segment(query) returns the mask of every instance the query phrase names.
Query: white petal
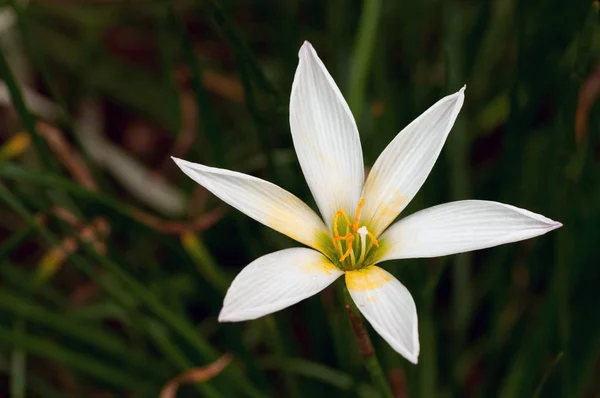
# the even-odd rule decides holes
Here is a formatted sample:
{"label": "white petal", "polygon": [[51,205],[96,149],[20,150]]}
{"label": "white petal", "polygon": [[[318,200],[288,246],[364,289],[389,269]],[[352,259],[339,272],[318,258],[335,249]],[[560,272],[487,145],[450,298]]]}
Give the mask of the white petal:
{"label": "white petal", "polygon": [[365,200],[362,219],[375,236],[379,236],[384,230],[401,212],[416,194],[426,179],[434,165],[462,106],[464,99],[464,86],[459,92],[443,98],[431,107],[401,131],[380,155],[369,174],[362,193]]}
{"label": "white petal", "polygon": [[466,200],[447,203],[429,208],[413,214],[395,223],[381,236],[380,243],[383,255],[379,261],[394,259],[432,257],[442,256],[490,247],[535,237],[562,226],[562,224],[535,213],[512,206],[496,202],[475,200]]}
{"label": "white petal", "polygon": [[283,309],[309,297],[319,292],[336,280],[343,272],[337,268],[322,254],[311,249],[303,248],[291,248],[272,253],[259,258],[251,263],[240,272],[232,283],[227,292],[219,318],[219,322],[233,322],[254,319]]}
{"label": "white petal", "polygon": [[258,221],[298,241],[314,248],[318,248],[318,238],[320,234],[327,233],[325,226],[322,221],[314,211],[294,195],[272,183],[252,176],[227,170],[209,167],[179,159],[172,158],[184,173],[225,202]]}
{"label": "white petal", "polygon": [[360,311],[373,327],[388,343],[395,350],[413,363],[417,363],[420,349],[418,335],[418,321],[415,303],[409,291],[390,273],[376,266],[371,266],[360,270],[346,272],[346,283],[350,294]]}
{"label": "white petal", "polygon": [[339,210],[344,210],[350,215],[355,213],[364,180],[364,168],[359,135],[354,119],[348,106],[332,78],[310,44],[305,42],[299,52],[299,63],[295,76],[290,101],[290,125],[295,148],[302,170],[324,220],[331,230],[335,213]]}

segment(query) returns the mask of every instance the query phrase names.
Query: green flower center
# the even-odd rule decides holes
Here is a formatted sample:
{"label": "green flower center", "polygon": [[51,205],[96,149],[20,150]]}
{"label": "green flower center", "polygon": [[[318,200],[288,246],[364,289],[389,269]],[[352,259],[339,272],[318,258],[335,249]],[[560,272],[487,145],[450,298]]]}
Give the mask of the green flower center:
{"label": "green flower center", "polygon": [[346,271],[360,269],[367,265],[365,262],[379,246],[378,241],[365,225],[359,226],[360,214],[361,210],[364,205],[364,198],[361,198],[355,213],[354,220],[351,222],[345,211],[339,210],[334,217],[333,228],[329,253],[330,258],[339,269]]}

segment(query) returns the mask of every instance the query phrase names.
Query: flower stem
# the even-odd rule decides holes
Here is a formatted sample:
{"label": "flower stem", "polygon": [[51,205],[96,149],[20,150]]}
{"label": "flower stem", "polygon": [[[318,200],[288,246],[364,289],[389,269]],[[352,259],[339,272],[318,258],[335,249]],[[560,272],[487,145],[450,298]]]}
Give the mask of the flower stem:
{"label": "flower stem", "polygon": [[[464,118],[458,118],[448,139],[448,148],[447,155],[451,193],[452,200],[462,200],[470,197],[470,179],[468,159],[469,159],[470,140]],[[470,282],[472,263],[472,253],[461,253],[454,257],[454,265],[452,270],[453,288],[454,295],[453,300],[453,317],[457,333],[456,334],[455,348],[461,347],[465,341],[469,318],[472,314],[472,287]],[[464,57],[462,29],[464,23],[462,13],[456,12],[455,5],[448,3],[444,11],[444,33],[446,44],[447,80],[447,91],[454,90],[466,83],[463,63]]]}
{"label": "flower stem", "polygon": [[346,302],[345,307],[348,314],[349,321],[353,332],[365,367],[369,373],[373,383],[383,398],[394,398],[388,382],[385,376],[381,366],[378,360],[371,341],[360,314],[350,297],[346,289],[344,296]]}

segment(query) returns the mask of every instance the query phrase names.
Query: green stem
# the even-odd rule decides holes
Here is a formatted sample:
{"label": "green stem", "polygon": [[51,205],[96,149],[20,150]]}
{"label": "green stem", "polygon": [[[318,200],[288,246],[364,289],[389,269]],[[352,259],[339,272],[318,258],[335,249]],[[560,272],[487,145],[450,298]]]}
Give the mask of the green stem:
{"label": "green stem", "polygon": [[[181,238],[183,246],[197,264],[200,272],[209,282],[215,289],[224,294],[231,282],[227,275],[220,270],[202,240],[197,238],[192,232],[182,234]],[[281,334],[273,316],[266,316],[265,320],[269,338],[269,342],[276,358],[280,361],[285,360],[285,348],[283,343]],[[289,397],[302,397],[298,384],[295,378],[289,371],[284,369],[283,374],[284,381]]]}
{"label": "green stem", "polygon": [[[468,161],[468,155],[470,143],[465,126],[464,118],[458,118],[448,139],[448,145],[447,156],[452,200],[462,200],[470,197],[470,181]],[[470,282],[471,257],[470,253],[455,255],[455,261],[452,274],[454,289],[453,310],[459,345],[464,343],[468,321],[471,313],[472,293]],[[445,24],[444,28],[446,40],[447,92],[452,92],[465,84],[462,62],[463,56],[461,30],[462,24],[461,15],[456,12],[456,5],[445,8]]]}
{"label": "green stem", "polygon": [[221,293],[225,293],[231,281],[225,273],[218,267],[204,243],[202,239],[198,239],[194,233],[190,232],[186,232],[181,235],[181,241],[183,246],[192,259],[196,264],[201,275],[217,290]]}
{"label": "green stem", "polygon": [[533,398],[537,398],[541,396],[542,390],[548,379],[550,375],[562,358],[564,354],[564,352],[560,352],[556,357],[551,366],[547,369],[533,395]]}
{"label": "green stem", "polygon": [[[63,314],[50,311],[43,307],[31,302],[27,301],[26,296],[14,294],[4,289],[0,289],[0,308],[4,313],[17,315],[24,323],[25,320],[39,324],[49,328],[62,334],[73,340],[82,342],[88,345],[116,358],[122,357],[127,364],[133,366],[146,369],[153,366],[148,357],[135,352],[131,352],[126,356],[121,355],[129,348],[114,336],[99,329],[90,327],[81,323],[76,323]],[[155,372],[154,375],[160,375],[160,372]]]}
{"label": "green stem", "polygon": [[392,391],[379,362],[370,339],[359,312],[345,288],[344,298],[346,303],[345,308],[348,314],[350,324],[353,332],[365,367],[370,375],[373,383],[380,393],[383,398],[393,398]]}
{"label": "green stem", "polygon": [[272,116],[265,117],[263,112],[259,109],[258,100],[254,84],[274,100],[269,110],[274,114],[278,113],[276,108],[281,102],[278,92],[261,68],[251,50],[236,28],[219,0],[214,0],[209,3],[215,22],[231,46],[241,82],[244,88],[244,96],[245,104],[254,122],[258,140],[266,159],[268,173],[272,180],[277,181],[278,174],[273,157],[273,149],[268,132],[272,127]]}
{"label": "green stem", "polygon": [[73,130],[73,121],[66,102],[60,91],[55,83],[40,54],[36,51],[31,38],[29,26],[29,17],[21,1],[10,0],[10,4],[16,16],[23,44],[37,71],[40,75],[44,83],[47,87],[52,97],[61,108],[62,114],[70,129]]}
{"label": "green stem", "polygon": [[381,0],[364,0],[356,41],[353,53],[352,66],[352,74],[349,93],[349,104],[358,125],[360,119],[361,111],[364,100],[365,85],[370,67],[372,57],[381,8]]}
{"label": "green stem", "polygon": [[173,4],[168,8],[173,27],[181,39],[184,57],[189,69],[198,112],[202,123],[198,127],[198,136],[205,134],[208,139],[215,164],[220,167],[227,166],[222,135],[215,117],[213,106],[213,102],[202,81],[202,72],[204,68],[196,55],[192,41]]}
{"label": "green stem", "polygon": [[32,141],[45,167],[53,171],[57,169],[56,163],[52,158],[47,147],[38,133],[35,124],[35,120],[33,116],[29,111],[26,105],[18,83],[10,68],[4,52],[0,49],[0,79],[4,80],[9,91],[12,103],[20,117],[25,128],[32,138]]}
{"label": "green stem", "polygon": [[[273,315],[269,315],[264,318],[266,324],[270,342],[276,360],[281,362],[285,360],[285,351],[284,344],[282,340],[282,337]],[[300,391],[298,383],[296,379],[288,369],[282,369],[284,382],[288,397],[301,397],[302,395]]]}
{"label": "green stem", "polygon": [[[11,398],[21,398],[25,397],[26,377],[26,363],[27,359],[25,351],[21,346],[16,346],[12,349],[11,364]],[[26,334],[26,325],[24,319],[18,318],[14,321],[13,332],[15,335]]]}
{"label": "green stem", "polygon": [[116,387],[122,387],[138,389],[142,394],[152,394],[156,389],[156,385],[149,381],[137,377],[133,378],[129,375],[124,374],[121,369],[106,364],[93,357],[89,356],[64,348],[57,344],[39,337],[23,333],[16,333],[11,329],[0,328],[0,345],[3,347],[20,347],[25,351],[35,356],[42,357],[55,362],[75,368],[82,372],[101,380]]}
{"label": "green stem", "polygon": [[[46,65],[42,52],[33,44],[34,42],[31,37],[30,21],[24,2],[14,0],[10,0],[10,4],[16,16],[23,44],[35,68],[45,85],[48,89],[51,97],[58,105],[61,111],[61,116],[66,124],[67,132],[73,136],[79,148],[83,148],[80,134],[75,134],[75,122],[69,110],[68,105]],[[82,151],[83,158],[94,172],[93,162],[90,161],[89,155],[86,151]]]}

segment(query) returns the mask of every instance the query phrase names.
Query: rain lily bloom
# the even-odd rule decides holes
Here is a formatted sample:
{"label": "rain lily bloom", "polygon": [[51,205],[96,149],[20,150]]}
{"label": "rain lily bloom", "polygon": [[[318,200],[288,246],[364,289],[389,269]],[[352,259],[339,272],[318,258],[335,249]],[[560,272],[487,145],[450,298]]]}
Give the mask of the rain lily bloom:
{"label": "rain lily bloom", "polygon": [[509,205],[489,201],[469,200],[447,203],[422,210],[391,224],[418,192],[431,170],[463,104],[464,88],[438,101],[399,133],[378,158],[365,181],[362,151],[356,123],[344,98],[310,43],[305,42],[299,52],[299,62],[292,88],[290,102],[290,125],[294,145],[302,170],[322,218],[296,196],[273,184],[250,175],[206,166],[173,158],[182,171],[222,200],[258,221],[309,247],[286,249],[260,257],[244,268],[235,278],[227,292],[218,321],[231,322],[255,319],[290,306],[319,292],[343,275],[350,295],[363,315],[392,348],[413,363],[417,363],[419,352],[418,328],[416,306],[407,288],[392,275],[377,265],[388,260],[442,256],[495,246],[541,235],[563,225],[541,215]]}

